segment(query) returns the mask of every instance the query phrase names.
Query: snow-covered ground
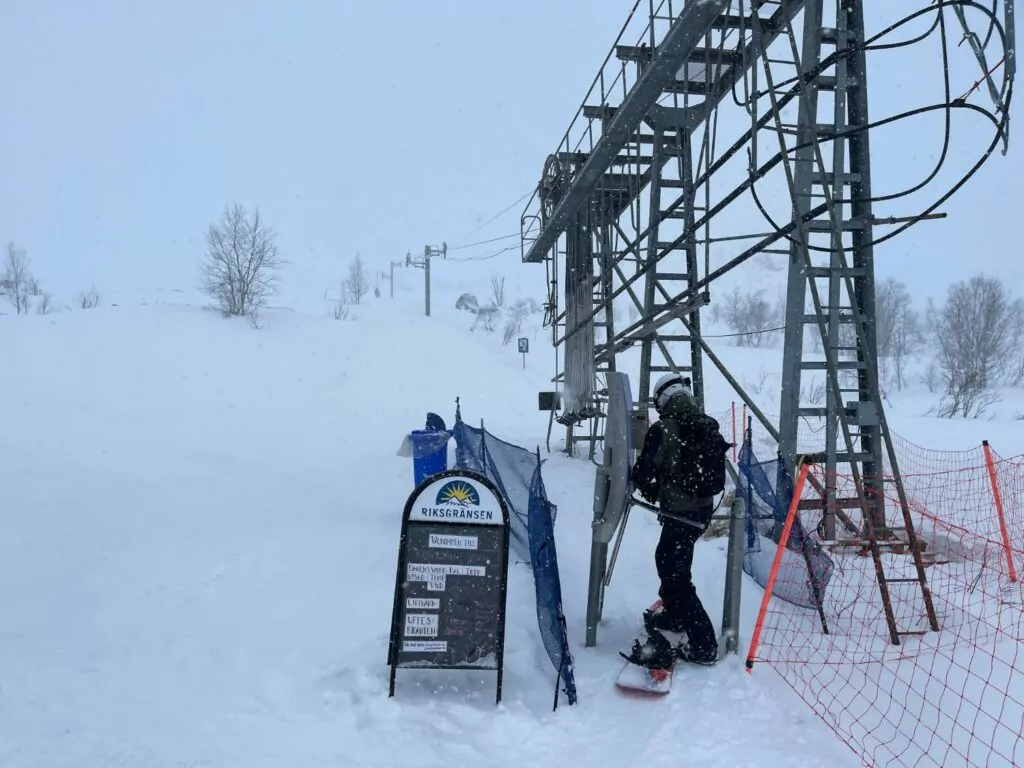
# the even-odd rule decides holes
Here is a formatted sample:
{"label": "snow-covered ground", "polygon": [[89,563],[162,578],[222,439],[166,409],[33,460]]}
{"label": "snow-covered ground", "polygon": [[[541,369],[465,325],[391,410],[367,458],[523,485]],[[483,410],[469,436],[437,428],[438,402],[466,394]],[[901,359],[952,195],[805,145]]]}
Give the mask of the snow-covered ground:
{"label": "snow-covered ground", "polygon": [[[854,766],[859,761],[779,678],[771,674],[745,675],[740,659],[730,657],[713,670],[683,670],[665,700],[637,701],[617,695],[611,682],[658,585],[652,556],[659,529],[653,520],[633,515],[608,594],[597,648],[583,648],[593,465],[560,454],[561,430],[544,453],[547,417],[536,410],[536,391],[549,389],[554,357],[537,314],[523,322],[535,345],[525,361],[495,333],[468,332],[472,318],[452,307],[462,284],[440,289],[429,321],[414,287],[370,300],[345,321],[330,320],[324,311],[266,311],[259,330],[172,297],[160,302],[2,319],[0,458],[0,767],[11,768],[177,767],[464,766]],[[403,436],[433,410],[451,421],[458,396],[466,420],[524,447],[543,446],[546,490],[560,509],[555,531],[580,703],[551,711],[554,673],[539,641],[530,571],[518,563],[511,567],[503,703],[493,705],[493,673],[399,672],[397,696],[388,699],[386,656],[401,510],[412,485],[411,461],[395,455]],[[955,438],[911,405],[893,410],[894,426],[906,437],[936,447],[972,447],[985,436],[1007,457],[1024,449],[1019,423],[961,423]],[[725,557],[720,539],[698,544],[694,577],[716,624],[720,622]],[[723,357],[750,381],[778,361],[779,350],[751,352],[722,346]],[[745,578],[741,647],[745,650],[763,591]],[[725,410],[734,398],[718,378],[709,380],[709,409]],[[764,387],[764,406],[772,411],[778,394]]]}

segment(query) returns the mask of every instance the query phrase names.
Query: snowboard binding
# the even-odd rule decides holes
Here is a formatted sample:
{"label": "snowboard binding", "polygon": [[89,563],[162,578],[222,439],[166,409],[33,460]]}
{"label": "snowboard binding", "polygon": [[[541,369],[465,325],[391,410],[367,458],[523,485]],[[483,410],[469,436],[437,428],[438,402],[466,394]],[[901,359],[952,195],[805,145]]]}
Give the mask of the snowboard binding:
{"label": "snowboard binding", "polygon": [[707,661],[693,657],[686,634],[675,619],[664,611],[660,599],[642,614],[646,638],[634,640],[630,653],[618,652],[625,659],[625,663],[615,679],[615,687],[627,695],[662,696],[668,694],[671,688],[675,665],[679,659],[693,663],[711,665],[714,661]]}
{"label": "snowboard binding", "polygon": [[[650,669],[667,669],[672,667],[676,660],[680,644],[685,635],[668,621],[665,612],[661,607],[659,602],[643,613],[644,630],[647,636],[645,643],[636,638],[629,655],[620,651],[620,655],[632,664]],[[678,636],[671,641],[667,635]]]}
{"label": "snowboard binding", "polygon": [[677,649],[662,635],[658,633],[653,635],[649,635],[645,643],[641,643],[639,639],[635,640],[629,655],[621,651],[618,653],[627,661],[638,666],[653,670],[664,670],[669,669],[675,664]]}
{"label": "snowboard binding", "polygon": [[645,643],[636,638],[629,654],[618,652],[622,657],[632,664],[652,670],[664,670],[672,668],[678,660],[705,666],[712,666],[717,662],[717,658],[705,658],[694,655],[690,647],[686,633],[679,624],[666,614],[659,602],[646,611],[643,616],[645,632],[647,636]]}

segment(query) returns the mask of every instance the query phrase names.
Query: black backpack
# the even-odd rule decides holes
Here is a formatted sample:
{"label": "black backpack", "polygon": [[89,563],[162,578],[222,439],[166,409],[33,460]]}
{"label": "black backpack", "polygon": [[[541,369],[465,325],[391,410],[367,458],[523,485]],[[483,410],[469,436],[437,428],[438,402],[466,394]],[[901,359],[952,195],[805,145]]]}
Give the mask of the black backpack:
{"label": "black backpack", "polygon": [[705,414],[696,413],[679,418],[670,418],[679,442],[675,444],[677,453],[674,457],[678,471],[672,484],[684,493],[697,497],[712,497],[724,491],[726,482],[726,455],[734,445],[725,440],[716,419]]}

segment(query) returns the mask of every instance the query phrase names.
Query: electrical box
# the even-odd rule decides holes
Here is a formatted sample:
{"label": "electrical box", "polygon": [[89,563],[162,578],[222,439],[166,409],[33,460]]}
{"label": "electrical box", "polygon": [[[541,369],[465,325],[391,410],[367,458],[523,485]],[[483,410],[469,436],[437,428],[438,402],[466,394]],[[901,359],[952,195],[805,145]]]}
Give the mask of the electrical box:
{"label": "electrical box", "polygon": [[550,412],[561,408],[561,401],[560,392],[540,392],[538,395],[538,410]]}

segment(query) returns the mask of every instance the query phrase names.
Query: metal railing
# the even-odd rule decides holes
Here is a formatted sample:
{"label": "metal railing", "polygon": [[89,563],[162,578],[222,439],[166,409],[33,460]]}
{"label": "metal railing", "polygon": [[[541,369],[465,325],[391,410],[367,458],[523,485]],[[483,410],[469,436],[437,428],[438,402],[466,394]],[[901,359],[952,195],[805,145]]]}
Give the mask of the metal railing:
{"label": "metal railing", "polygon": [[[637,12],[645,0],[636,0],[634,5],[554,153],[555,157],[567,157],[581,153],[590,154],[602,135],[601,119],[584,115],[585,108],[591,106],[613,106],[622,103],[639,78],[638,69],[617,58],[616,50],[626,40],[634,39],[633,49],[645,44],[653,51],[662,41],[683,8],[683,0],[646,0],[648,17],[642,29]],[[529,245],[536,241],[545,224],[540,193],[542,188],[538,185],[521,214],[521,256],[524,260]],[[564,190],[571,184],[572,176],[563,163],[559,171],[559,186]],[[679,8],[678,12],[673,9],[674,4]],[[557,204],[557,199],[550,202]]]}

